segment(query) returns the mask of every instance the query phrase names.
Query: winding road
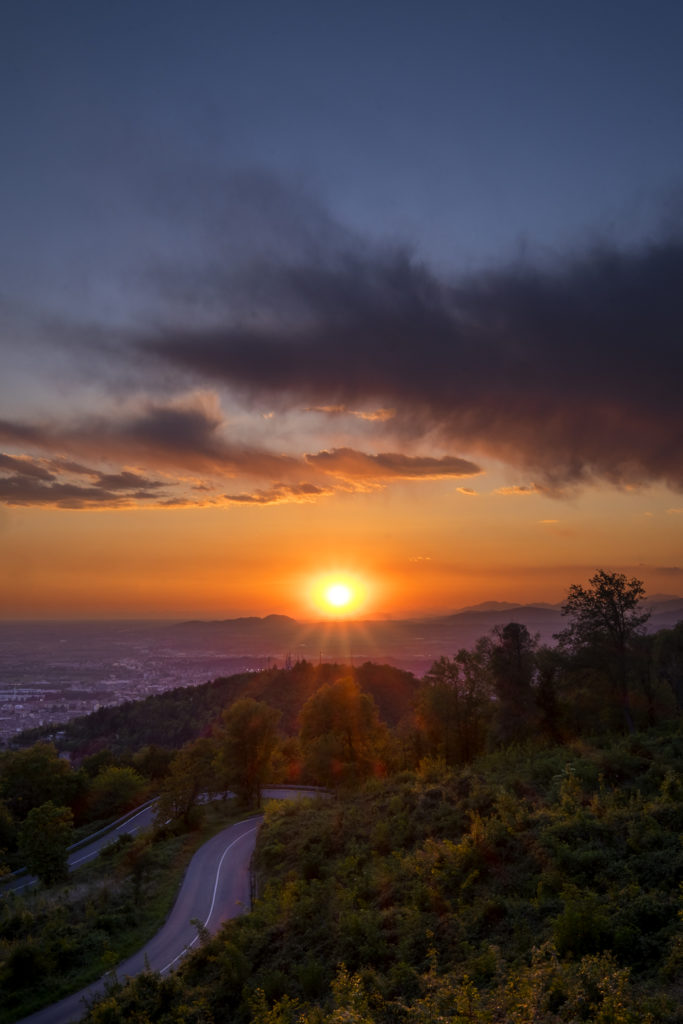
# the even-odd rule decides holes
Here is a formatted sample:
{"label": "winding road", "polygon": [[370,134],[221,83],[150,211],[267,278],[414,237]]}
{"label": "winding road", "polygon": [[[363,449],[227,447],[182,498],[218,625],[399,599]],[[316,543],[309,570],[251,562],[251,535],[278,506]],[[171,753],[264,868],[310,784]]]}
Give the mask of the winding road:
{"label": "winding road", "polygon": [[[250,863],[262,817],[257,816],[230,826],[205,843],[194,856],[183,879],[176,902],[166,922],[158,933],[135,954],[88,987],[34,1013],[16,1024],[70,1024],[81,1019],[85,1011],[85,1002],[103,991],[112,973],[121,979],[134,976],[147,968],[162,974],[174,968],[199,939],[198,929],[191,921],[198,921],[213,935],[227,919],[236,917],[250,909]],[[263,797],[289,799],[310,796],[308,791],[273,788],[263,790]]]}

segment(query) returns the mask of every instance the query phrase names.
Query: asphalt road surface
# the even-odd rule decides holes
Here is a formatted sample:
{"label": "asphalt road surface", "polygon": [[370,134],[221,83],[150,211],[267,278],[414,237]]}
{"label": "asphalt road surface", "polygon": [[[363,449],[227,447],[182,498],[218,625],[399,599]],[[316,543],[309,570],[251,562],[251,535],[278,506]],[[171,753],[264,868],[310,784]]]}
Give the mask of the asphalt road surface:
{"label": "asphalt road surface", "polygon": [[[164,926],[149,942],[130,958],[115,967],[113,972],[119,980],[134,976],[147,968],[163,974],[175,968],[183,957],[199,940],[198,928],[191,921],[197,920],[213,935],[227,919],[236,917],[250,909],[250,863],[262,817],[257,816],[231,826],[212,838],[199,849],[191,861],[180,888],[176,902]],[[81,1019],[85,1012],[87,1001],[104,990],[111,972],[86,988],[25,1018],[16,1024],[70,1024]],[[263,797],[293,799],[315,795],[310,791],[275,787],[262,790]],[[126,825],[133,823],[135,832],[143,827],[142,822],[150,823],[155,808],[144,808],[139,819],[128,819]],[[90,844],[74,854],[88,859],[96,853]]]}

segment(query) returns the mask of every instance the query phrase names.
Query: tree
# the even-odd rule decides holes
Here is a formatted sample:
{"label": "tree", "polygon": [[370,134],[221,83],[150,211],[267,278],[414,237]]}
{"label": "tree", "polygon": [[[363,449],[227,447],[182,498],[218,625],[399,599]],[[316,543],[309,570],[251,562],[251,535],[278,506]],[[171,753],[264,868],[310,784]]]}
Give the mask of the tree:
{"label": "tree", "polygon": [[499,742],[508,743],[523,740],[535,724],[536,710],[533,686],[536,666],[535,655],[538,644],[538,637],[532,637],[525,625],[515,622],[511,622],[502,627],[496,627],[493,631],[494,638],[490,644],[489,665],[496,698],[496,716],[495,729]]}
{"label": "tree", "polygon": [[645,593],[643,582],[635,578],[629,579],[623,574],[598,570],[590,580],[590,587],[572,585],[562,611],[563,615],[569,615],[572,621],[568,627],[555,635],[561,645],[575,655],[588,657],[595,668],[602,668],[609,680],[627,729],[634,732],[634,726],[629,694],[629,661],[637,637],[642,636],[649,613],[642,611],[639,606]]}
{"label": "tree", "polygon": [[379,719],[377,708],[371,696],[362,692],[355,679],[348,677],[323,686],[302,707],[300,736],[307,775],[323,785],[335,787],[341,784],[352,784],[372,775],[379,764],[386,731]]}
{"label": "tree", "polygon": [[0,789],[6,803],[16,820],[23,820],[31,809],[49,801],[62,805],[72,805],[78,795],[81,780],[68,762],[60,757],[54,744],[41,742],[25,750],[6,752],[0,762]]}
{"label": "tree", "polygon": [[277,728],[281,715],[279,711],[262,702],[249,698],[237,700],[221,715],[221,726],[216,730],[215,739],[218,749],[215,764],[226,789],[232,789],[243,805],[260,807],[261,789],[267,779],[278,738]]}
{"label": "tree", "polygon": [[536,672],[535,701],[539,716],[538,725],[541,732],[554,744],[560,744],[563,740],[562,718],[563,712],[559,698],[560,682],[562,671],[562,655],[557,649],[544,645],[536,649],[535,656]]}
{"label": "tree", "polygon": [[678,713],[683,712],[683,621],[679,621],[675,627],[661,630],[656,634],[654,649],[655,671],[670,687]]}
{"label": "tree", "polygon": [[153,781],[157,781],[167,776],[174,752],[164,747],[154,744],[150,744],[141,748],[132,756],[132,766],[144,777]]}
{"label": "tree", "polygon": [[195,809],[201,794],[214,788],[214,761],[216,753],[216,745],[211,739],[203,737],[184,745],[172,760],[169,772],[162,785],[156,813],[156,825],[163,825],[170,821],[182,820],[185,828],[191,828],[198,813]]}
{"label": "tree", "polygon": [[105,746],[86,756],[81,760],[80,765],[81,771],[90,778],[94,778],[105,769],[115,765],[121,764],[121,760],[110,748]]}
{"label": "tree", "polygon": [[140,803],[146,784],[141,775],[131,767],[111,765],[102,769],[91,782],[89,789],[89,802],[92,819],[116,817]]}
{"label": "tree", "polygon": [[487,663],[487,641],[481,640],[473,652],[462,648],[453,660],[443,657],[434,663],[424,678],[417,704],[417,716],[425,737],[430,754],[443,758],[447,765],[470,762],[483,750],[490,699],[490,687]]}
{"label": "tree", "polygon": [[30,810],[19,830],[19,852],[27,869],[46,885],[54,884],[65,880],[68,875],[68,848],[72,840],[73,828],[73,815],[70,808],[56,805],[50,801]]}
{"label": "tree", "polygon": [[16,825],[10,811],[5,802],[0,799],[0,852],[14,848],[16,841]]}
{"label": "tree", "polygon": [[5,862],[5,858],[8,851],[15,849],[17,836],[16,827],[9,810],[2,800],[0,800],[0,879],[10,870]]}

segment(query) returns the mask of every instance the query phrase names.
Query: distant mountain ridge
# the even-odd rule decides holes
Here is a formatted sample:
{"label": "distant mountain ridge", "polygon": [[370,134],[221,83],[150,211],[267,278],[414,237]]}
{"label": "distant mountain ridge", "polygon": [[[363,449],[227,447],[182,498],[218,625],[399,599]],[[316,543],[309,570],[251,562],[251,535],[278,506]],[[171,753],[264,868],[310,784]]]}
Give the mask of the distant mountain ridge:
{"label": "distant mountain ridge", "polygon": [[263,617],[255,616],[242,616],[230,619],[224,619],[204,620],[200,619],[188,620],[183,621],[178,625],[187,626],[198,624],[207,625],[214,625],[228,622],[241,624],[246,626],[250,625],[270,623],[271,624],[297,624],[298,620],[286,615],[273,613]]}
{"label": "distant mountain ridge", "polygon": [[546,602],[533,602],[525,604],[501,601],[487,601],[470,606],[465,606],[456,610],[455,614],[460,614],[468,612],[499,612],[521,607],[546,608],[558,609],[561,608],[561,603],[553,604]]}
{"label": "distant mountain ridge", "polygon": [[[544,643],[553,644],[555,635],[563,628],[562,604],[497,602],[493,601],[464,608],[449,614],[425,618],[378,620],[300,621],[285,615],[274,615],[207,621],[188,621],[160,627],[158,637],[171,647],[187,649],[209,649],[228,655],[265,655],[279,663],[302,660],[317,661],[345,660],[357,664],[370,661],[390,664],[423,675],[439,657],[455,655],[460,648],[471,648],[479,638],[512,621],[520,622]],[[656,595],[644,603],[651,616],[646,626],[649,632],[672,627],[683,620],[683,597]]]}

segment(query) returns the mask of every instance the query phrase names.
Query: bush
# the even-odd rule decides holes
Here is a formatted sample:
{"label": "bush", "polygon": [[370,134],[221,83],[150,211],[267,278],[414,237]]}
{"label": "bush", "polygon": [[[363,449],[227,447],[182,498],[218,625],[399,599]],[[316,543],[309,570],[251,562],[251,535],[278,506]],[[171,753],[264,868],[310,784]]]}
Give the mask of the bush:
{"label": "bush", "polygon": [[565,894],[565,904],[562,912],[555,920],[553,928],[553,939],[559,955],[579,957],[600,952],[610,947],[612,936],[608,917],[596,893],[574,891]]}

